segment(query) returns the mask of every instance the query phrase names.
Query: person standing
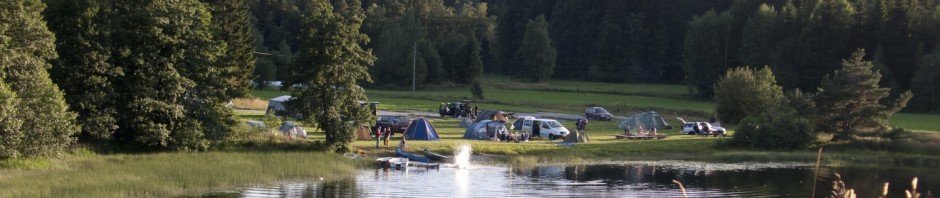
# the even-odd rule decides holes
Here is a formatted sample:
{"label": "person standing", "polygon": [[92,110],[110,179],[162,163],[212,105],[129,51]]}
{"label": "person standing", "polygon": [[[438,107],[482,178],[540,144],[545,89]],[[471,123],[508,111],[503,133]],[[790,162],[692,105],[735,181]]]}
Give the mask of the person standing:
{"label": "person standing", "polygon": [[383,132],[384,138],[384,146],[386,146],[387,148],[391,134],[391,130],[389,128],[385,128],[386,132],[384,134]]}
{"label": "person standing", "polygon": [[375,137],[376,142],[375,147],[378,148],[379,148],[379,143],[381,139],[383,130],[382,127],[378,127],[376,128]]}

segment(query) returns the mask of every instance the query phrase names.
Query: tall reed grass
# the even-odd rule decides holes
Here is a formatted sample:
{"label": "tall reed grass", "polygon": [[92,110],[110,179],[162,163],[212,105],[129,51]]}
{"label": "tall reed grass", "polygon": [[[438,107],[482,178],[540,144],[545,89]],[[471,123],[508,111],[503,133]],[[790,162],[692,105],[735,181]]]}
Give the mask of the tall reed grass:
{"label": "tall reed grass", "polygon": [[337,179],[353,175],[356,170],[355,162],[336,154],[300,152],[253,152],[243,153],[221,152],[199,153],[128,154],[70,157],[55,161],[51,167],[35,170],[27,170],[15,168],[0,169],[0,197],[169,197],[227,190],[240,186],[261,184],[289,180],[302,180]]}

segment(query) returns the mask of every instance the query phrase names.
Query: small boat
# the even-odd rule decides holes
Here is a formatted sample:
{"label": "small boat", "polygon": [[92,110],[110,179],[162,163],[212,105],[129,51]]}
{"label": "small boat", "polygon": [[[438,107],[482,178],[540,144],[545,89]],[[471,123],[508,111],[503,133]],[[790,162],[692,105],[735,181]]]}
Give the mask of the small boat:
{"label": "small boat", "polygon": [[450,156],[446,156],[432,152],[426,149],[424,151],[424,155],[432,161],[448,161],[452,158]]}
{"label": "small boat", "polygon": [[380,158],[376,159],[378,166],[382,168],[393,168],[398,169],[405,168],[408,166],[409,162],[410,161],[405,158],[391,157],[382,157],[384,158]]}
{"label": "small boat", "polygon": [[423,162],[421,163],[426,163],[430,162],[430,159],[425,157],[420,157],[404,151],[399,148],[396,148],[395,153],[399,156],[405,157],[412,161]]}

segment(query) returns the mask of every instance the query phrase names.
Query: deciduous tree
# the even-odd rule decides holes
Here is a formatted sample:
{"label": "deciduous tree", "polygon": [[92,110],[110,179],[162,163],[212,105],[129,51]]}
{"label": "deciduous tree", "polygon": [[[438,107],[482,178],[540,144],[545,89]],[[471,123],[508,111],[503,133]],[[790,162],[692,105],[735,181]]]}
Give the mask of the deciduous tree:
{"label": "deciduous tree", "polygon": [[774,75],[769,67],[764,67],[759,70],[753,70],[748,67],[727,70],[726,74],[714,84],[714,88],[717,105],[716,113],[722,122],[730,124],[737,124],[744,118],[756,116],[768,110],[781,102],[783,98],[783,92],[781,87],[777,85]]}

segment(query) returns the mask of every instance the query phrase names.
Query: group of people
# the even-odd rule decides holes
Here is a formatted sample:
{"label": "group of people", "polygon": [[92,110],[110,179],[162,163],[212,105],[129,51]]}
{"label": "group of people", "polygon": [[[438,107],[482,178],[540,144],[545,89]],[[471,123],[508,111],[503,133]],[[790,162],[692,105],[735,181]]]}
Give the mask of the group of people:
{"label": "group of people", "polygon": [[658,135],[657,131],[658,130],[654,127],[649,130],[643,130],[645,129],[641,126],[639,126],[637,130],[637,134],[635,135],[631,132],[631,130],[629,126],[627,126],[624,130],[624,134],[622,135],[628,136],[654,136]]}
{"label": "group of people", "polygon": [[380,147],[379,146],[380,140],[381,142],[384,138],[384,146],[388,146],[389,141],[392,134],[391,128],[389,127],[376,127],[374,132],[376,141],[376,148]]}

